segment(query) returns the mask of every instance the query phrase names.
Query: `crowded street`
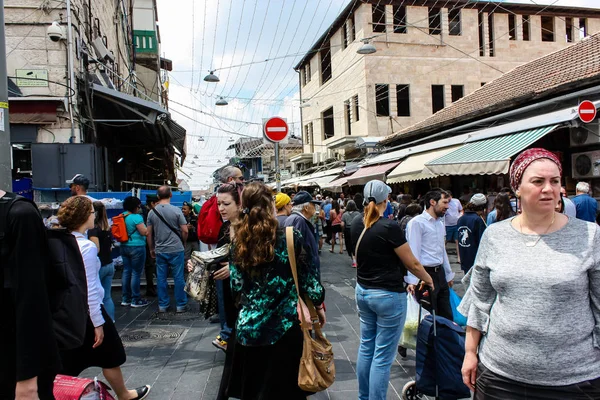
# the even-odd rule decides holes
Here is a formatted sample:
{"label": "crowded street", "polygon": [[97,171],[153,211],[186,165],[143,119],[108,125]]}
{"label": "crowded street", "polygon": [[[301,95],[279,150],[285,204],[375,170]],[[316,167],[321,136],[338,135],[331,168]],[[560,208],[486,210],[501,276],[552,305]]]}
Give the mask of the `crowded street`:
{"label": "crowded street", "polygon": [[[122,368],[127,385],[134,387],[149,383],[154,388],[147,399],[215,399],[220,384],[225,354],[210,344],[219,331],[218,324],[212,324],[199,315],[195,308],[180,316],[174,313],[159,316],[157,303],[153,300],[147,308],[137,309],[118,307],[116,311],[116,324],[127,351],[127,362]],[[356,361],[360,338],[360,324],[357,313],[355,298],[356,270],[350,267],[350,258],[345,254],[333,254],[325,251],[321,254],[322,280],[327,292],[327,323],[323,329],[334,348],[336,371],[336,382],[325,391],[311,397],[318,400],[333,399],[343,400],[357,398]],[[403,386],[415,377],[415,352],[409,349],[407,359],[397,355],[391,369],[390,382],[387,393],[388,399],[400,399]],[[455,252],[448,245],[448,252],[454,271],[461,275]],[[98,368],[90,368],[82,376],[93,378],[102,374]],[[115,279],[113,293],[114,300],[120,299],[119,281]],[[458,279],[454,289],[461,295],[465,291]]]}

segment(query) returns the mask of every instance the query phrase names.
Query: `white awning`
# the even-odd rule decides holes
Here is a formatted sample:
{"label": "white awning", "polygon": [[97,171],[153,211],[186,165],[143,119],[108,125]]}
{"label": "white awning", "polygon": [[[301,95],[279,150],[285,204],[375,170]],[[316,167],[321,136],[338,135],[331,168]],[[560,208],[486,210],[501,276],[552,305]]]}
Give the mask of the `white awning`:
{"label": "white awning", "polygon": [[437,176],[425,167],[425,163],[442,156],[450,152],[459,147],[458,145],[418,154],[411,156],[406,159],[388,175],[387,183],[398,183],[425,179],[429,179]]}

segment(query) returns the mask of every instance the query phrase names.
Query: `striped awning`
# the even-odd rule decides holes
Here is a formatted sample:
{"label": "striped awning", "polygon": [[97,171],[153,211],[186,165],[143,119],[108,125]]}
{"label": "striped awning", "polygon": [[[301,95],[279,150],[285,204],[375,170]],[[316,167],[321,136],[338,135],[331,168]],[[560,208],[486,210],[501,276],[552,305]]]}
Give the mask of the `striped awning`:
{"label": "striped awning", "polygon": [[407,158],[399,165],[395,169],[391,171],[387,178],[387,183],[399,183],[433,178],[438,175],[432,173],[425,165],[426,162],[435,159],[452,151],[457,148],[457,146],[453,146],[412,155]]}
{"label": "striped awning", "polygon": [[511,158],[557,128],[558,124],[538,128],[483,140],[466,143],[459,148],[447,154],[425,163],[426,167],[435,175],[451,175],[506,174],[509,170]]}

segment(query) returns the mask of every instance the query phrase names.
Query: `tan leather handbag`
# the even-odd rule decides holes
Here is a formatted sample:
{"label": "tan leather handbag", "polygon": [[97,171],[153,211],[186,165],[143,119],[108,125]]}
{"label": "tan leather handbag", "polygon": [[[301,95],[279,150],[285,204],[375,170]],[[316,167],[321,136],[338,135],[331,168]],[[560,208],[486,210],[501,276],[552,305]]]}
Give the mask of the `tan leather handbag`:
{"label": "tan leather handbag", "polygon": [[307,319],[303,312],[299,312],[303,334],[303,351],[300,363],[298,379],[298,386],[303,390],[310,392],[317,392],[325,390],[332,385],[335,379],[335,373],[334,356],[331,343],[326,339],[321,330],[321,327],[316,310],[312,302],[307,295],[304,302],[300,296],[293,237],[293,227],[286,227],[286,237],[288,253],[290,263],[295,285],[298,295],[299,303],[305,303],[302,308],[306,307],[309,310],[311,319]]}

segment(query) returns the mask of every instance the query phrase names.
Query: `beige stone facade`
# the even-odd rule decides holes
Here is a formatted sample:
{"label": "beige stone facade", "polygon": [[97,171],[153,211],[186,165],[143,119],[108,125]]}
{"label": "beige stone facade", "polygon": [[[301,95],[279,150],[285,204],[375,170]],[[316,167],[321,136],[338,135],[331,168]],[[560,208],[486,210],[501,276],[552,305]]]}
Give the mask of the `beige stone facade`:
{"label": "beige stone facade", "polygon": [[[354,137],[383,137],[410,126],[432,115],[432,85],[443,85],[443,99],[445,107],[452,103],[452,85],[461,97],[473,92],[486,83],[523,64],[572,44],[567,41],[567,24],[573,27],[569,36],[574,43],[582,39],[579,28],[581,18],[587,35],[600,32],[600,10],[551,7],[500,7],[482,2],[476,6],[471,3],[455,2],[440,10],[441,20],[441,34],[430,34],[430,7],[437,2],[424,0],[400,10],[396,5],[385,5],[386,32],[373,32],[373,8],[378,2],[365,3],[347,8],[334,24],[323,40],[315,45],[317,50],[329,45],[331,52],[331,77],[325,84],[321,80],[323,50],[308,54],[297,67],[300,77],[301,99],[307,103],[301,109],[305,157],[298,157],[304,162],[309,161],[308,154],[313,153],[312,162],[319,162],[335,157],[340,159],[350,154],[355,155]],[[377,116],[376,86],[380,84],[389,85],[388,98],[389,115]],[[409,116],[400,116],[397,101],[396,85],[408,85]],[[375,54],[361,55],[356,52],[362,46],[361,39],[370,37],[377,50]],[[326,122],[323,113],[333,107],[333,136],[325,138]],[[460,8],[460,35],[450,35],[450,12],[456,21],[456,12]],[[394,29],[398,24],[398,14],[403,12],[406,16],[404,24],[406,33],[395,33]],[[547,34],[552,29],[554,41],[542,41],[542,16]],[[529,16],[528,40],[524,39],[523,15]],[[358,119],[353,104],[344,104],[358,95]],[[348,46],[344,47],[344,37],[348,38]]]}

